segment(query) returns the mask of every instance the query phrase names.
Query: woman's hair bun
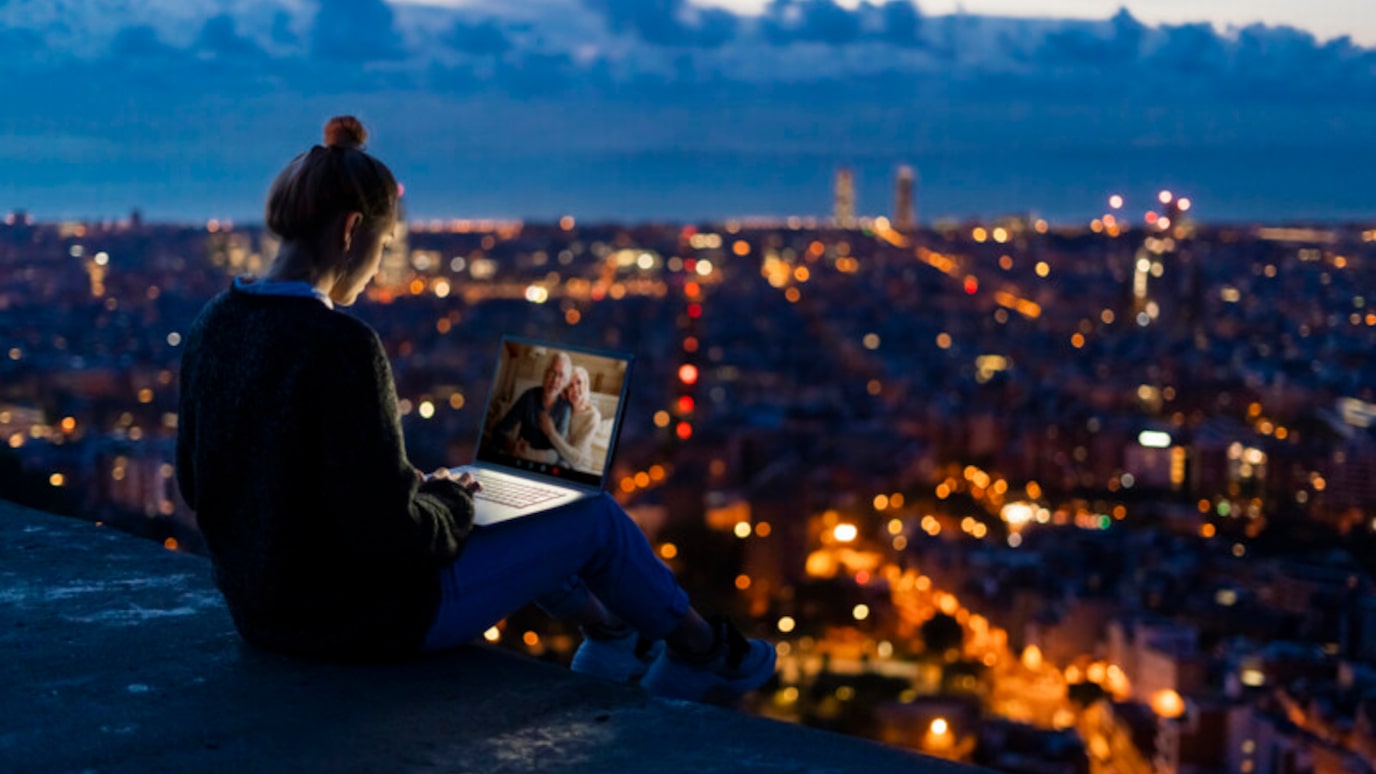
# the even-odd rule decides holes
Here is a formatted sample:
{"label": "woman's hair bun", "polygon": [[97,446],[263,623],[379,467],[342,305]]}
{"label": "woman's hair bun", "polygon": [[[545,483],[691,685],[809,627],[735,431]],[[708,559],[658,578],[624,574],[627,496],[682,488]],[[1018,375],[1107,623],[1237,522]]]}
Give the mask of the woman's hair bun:
{"label": "woman's hair bun", "polygon": [[368,135],[367,131],[359,120],[352,116],[337,116],[330,119],[324,127],[324,146],[348,149],[362,149]]}

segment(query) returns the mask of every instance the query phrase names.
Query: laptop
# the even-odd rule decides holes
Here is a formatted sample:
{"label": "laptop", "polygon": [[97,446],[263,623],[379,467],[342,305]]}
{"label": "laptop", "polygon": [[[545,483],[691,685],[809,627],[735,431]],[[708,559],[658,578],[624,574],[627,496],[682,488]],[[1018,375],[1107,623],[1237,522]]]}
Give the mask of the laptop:
{"label": "laptop", "polygon": [[[632,358],[627,354],[592,350],[507,336],[502,339],[493,386],[489,395],[473,464],[450,470],[455,475],[466,471],[478,479],[483,488],[474,495],[475,524],[485,526],[546,511],[583,499],[593,497],[604,491],[624,413]],[[587,373],[586,388],[580,387],[590,408],[576,412],[569,396],[578,369]],[[549,418],[547,431],[542,415]]]}

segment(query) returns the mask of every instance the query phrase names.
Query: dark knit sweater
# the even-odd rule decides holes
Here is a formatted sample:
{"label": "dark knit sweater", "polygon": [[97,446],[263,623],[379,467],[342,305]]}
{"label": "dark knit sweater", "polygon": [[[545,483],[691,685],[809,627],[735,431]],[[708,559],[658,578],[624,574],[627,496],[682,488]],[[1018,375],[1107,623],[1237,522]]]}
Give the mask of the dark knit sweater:
{"label": "dark knit sweater", "polygon": [[393,377],[378,336],[363,323],[328,308],[315,298],[257,295],[233,288],[212,300],[192,325],[183,357],[176,478],[206,540],[218,583],[242,637],[268,649],[324,658],[365,659],[402,656],[417,651],[439,603],[438,569],[456,558],[472,525],[472,498],[452,481],[424,482],[405,454]]}

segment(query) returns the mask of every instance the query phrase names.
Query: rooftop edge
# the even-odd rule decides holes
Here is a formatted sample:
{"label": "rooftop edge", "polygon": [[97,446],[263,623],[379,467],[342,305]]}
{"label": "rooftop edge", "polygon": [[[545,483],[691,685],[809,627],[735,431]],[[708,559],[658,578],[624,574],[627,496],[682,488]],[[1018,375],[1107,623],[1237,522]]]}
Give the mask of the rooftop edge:
{"label": "rooftop edge", "polygon": [[19,770],[147,771],[180,770],[580,771],[906,771],[940,774],[980,771],[879,744],[712,707],[653,698],[634,687],[609,684],[483,645],[401,664],[359,666],[309,662],[265,653],[242,643],[210,578],[208,561],[109,529],[0,502],[0,685],[0,757]]}

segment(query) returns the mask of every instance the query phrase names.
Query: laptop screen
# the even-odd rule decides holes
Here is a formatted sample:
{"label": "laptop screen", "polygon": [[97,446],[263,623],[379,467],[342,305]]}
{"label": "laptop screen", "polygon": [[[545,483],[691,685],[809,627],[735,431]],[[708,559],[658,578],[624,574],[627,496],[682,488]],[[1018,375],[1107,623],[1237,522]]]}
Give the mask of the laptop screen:
{"label": "laptop screen", "polygon": [[495,378],[476,455],[479,461],[586,486],[601,486],[613,454],[628,384],[631,357],[509,338],[502,340]]}

